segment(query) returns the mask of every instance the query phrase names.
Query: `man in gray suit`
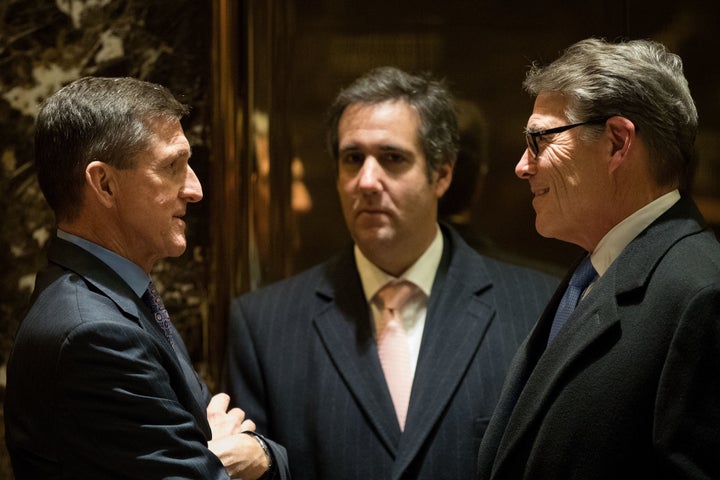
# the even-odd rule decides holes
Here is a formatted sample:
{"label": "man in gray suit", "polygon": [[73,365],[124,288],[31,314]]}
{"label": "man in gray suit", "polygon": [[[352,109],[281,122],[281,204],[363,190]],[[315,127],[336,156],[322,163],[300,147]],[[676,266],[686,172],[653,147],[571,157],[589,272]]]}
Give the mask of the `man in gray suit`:
{"label": "man in gray suit", "polygon": [[[450,185],[456,155],[457,127],[452,98],[442,83],[430,78],[410,75],[395,68],[381,68],[368,73],[340,93],[330,111],[328,141],[337,166],[337,186],[345,221],[355,243],[327,262],[291,278],[238,298],[232,303],[228,372],[229,393],[240,403],[262,432],[286,445],[293,477],[302,480],[373,479],[465,479],[474,475],[478,445],[498,397],[509,362],[557,284],[554,278],[530,270],[501,263],[478,255],[452,229],[437,222],[438,201]],[[395,304],[384,292],[398,289],[407,293],[406,301]]]}
{"label": "man in gray suit", "polygon": [[202,200],[202,188],[189,162],[192,151],[179,121],[188,110],[165,87],[129,78],[83,78],[70,84],[43,102],[36,124],[35,164],[40,186],[57,219],[58,230],[49,247],[47,268],[39,273],[30,310],[20,326],[8,366],[4,417],[7,443],[16,479],[172,479],[287,478],[285,449],[259,436],[239,408],[228,411],[229,398],[224,393],[212,397],[192,368],[186,347],[171,322],[148,275],[159,258],[180,256],[186,248],[184,215],[188,204]]}
{"label": "man in gray suit", "polygon": [[515,169],[518,176],[530,183],[538,233],[582,246],[588,252],[576,272],[587,272],[585,282],[569,275],[515,358],[499,403],[481,446],[478,479],[718,479],[720,474],[720,246],[687,193],[693,168],[697,115],[679,57],[653,41],[631,41],[616,44],[592,38],[572,45],[560,59],[545,67],[533,66],[523,85],[536,99],[526,130],[527,148]]}

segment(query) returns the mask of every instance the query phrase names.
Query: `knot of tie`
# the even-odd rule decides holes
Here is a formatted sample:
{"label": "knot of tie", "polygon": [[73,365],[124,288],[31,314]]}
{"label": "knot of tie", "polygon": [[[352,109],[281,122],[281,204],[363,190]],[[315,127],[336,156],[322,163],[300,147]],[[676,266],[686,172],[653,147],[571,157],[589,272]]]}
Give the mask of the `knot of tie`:
{"label": "knot of tie", "polygon": [[578,266],[570,280],[569,285],[585,290],[597,275],[597,273],[590,260],[590,256],[588,254]]}
{"label": "knot of tie", "polygon": [[174,342],[172,336],[171,321],[162,299],[153,282],[151,281],[142,297],[143,302],[149,307],[153,314],[153,318],[160,327],[170,344],[174,347]]}
{"label": "knot of tie", "polygon": [[417,286],[408,281],[403,280],[401,281],[392,281],[387,284],[380,290],[376,293],[378,306],[382,310],[390,311],[393,316],[398,313],[419,290]]}

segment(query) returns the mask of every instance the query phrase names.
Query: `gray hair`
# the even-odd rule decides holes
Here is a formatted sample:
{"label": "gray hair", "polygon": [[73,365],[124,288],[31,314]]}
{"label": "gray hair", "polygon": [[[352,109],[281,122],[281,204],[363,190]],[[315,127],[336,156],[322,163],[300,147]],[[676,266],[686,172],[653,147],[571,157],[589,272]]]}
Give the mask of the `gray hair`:
{"label": "gray hair", "polygon": [[404,101],[418,112],[420,122],[418,135],[427,163],[428,178],[444,164],[453,163],[457,155],[459,134],[453,97],[442,81],[436,80],[427,75],[412,75],[394,67],[380,67],[368,72],[339,93],[328,112],[327,127],[327,148],[334,159],[338,160],[338,127],[341,116],[347,107],[354,104],[376,104],[396,100]]}
{"label": "gray hair", "polygon": [[543,92],[560,92],[569,99],[565,113],[570,123],[619,115],[632,121],[649,150],[651,160],[649,166],[651,174],[658,185],[667,185],[677,182],[682,190],[689,188],[696,161],[694,143],[697,132],[698,116],[683,70],[682,61],[678,55],[669,52],[662,44],[648,40],[635,40],[617,43],[592,38],[580,41],[569,47],[560,58],[545,67],[532,65],[522,86],[534,97]]}

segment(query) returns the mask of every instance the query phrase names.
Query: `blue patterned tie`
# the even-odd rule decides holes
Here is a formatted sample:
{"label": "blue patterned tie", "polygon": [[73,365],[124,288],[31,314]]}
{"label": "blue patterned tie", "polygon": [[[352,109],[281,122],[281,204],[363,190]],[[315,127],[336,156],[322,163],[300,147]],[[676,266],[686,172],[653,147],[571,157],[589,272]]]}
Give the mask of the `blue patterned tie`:
{"label": "blue patterned tie", "polygon": [[583,292],[597,275],[597,273],[590,260],[590,255],[587,255],[578,266],[570,280],[567,288],[558,306],[548,339],[548,346],[552,341],[564,325],[576,307],[580,299]]}
{"label": "blue patterned tie", "polygon": [[158,292],[152,281],[148,284],[148,288],[143,295],[142,299],[151,310],[154,318],[157,323],[161,328],[165,336],[173,348],[175,345],[172,336],[171,322],[168,313]]}

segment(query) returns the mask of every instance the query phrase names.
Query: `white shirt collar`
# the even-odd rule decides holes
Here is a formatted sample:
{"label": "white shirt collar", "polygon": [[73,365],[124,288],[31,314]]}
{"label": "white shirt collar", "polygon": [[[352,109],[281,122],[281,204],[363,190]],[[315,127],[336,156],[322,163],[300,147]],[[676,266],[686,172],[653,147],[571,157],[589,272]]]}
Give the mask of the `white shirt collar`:
{"label": "white shirt collar", "polygon": [[591,256],[591,261],[599,276],[602,276],[627,245],[653,222],[674,205],[681,198],[677,189],[658,198],[630,215],[610,230],[600,241]]}
{"label": "white shirt collar", "polygon": [[370,302],[379,289],[383,287],[387,282],[397,279],[405,279],[417,285],[422,291],[429,298],[437,269],[442,256],[444,240],[438,225],[435,238],[432,243],[414,264],[398,277],[394,277],[386,273],[367,259],[355,244],[354,253],[366,300]]}

